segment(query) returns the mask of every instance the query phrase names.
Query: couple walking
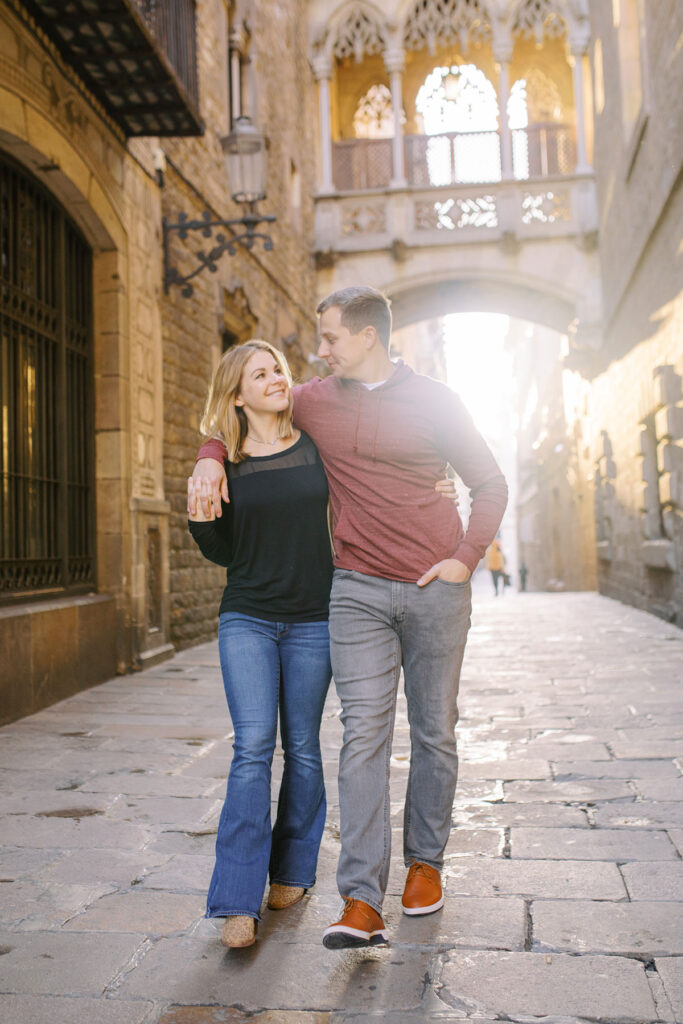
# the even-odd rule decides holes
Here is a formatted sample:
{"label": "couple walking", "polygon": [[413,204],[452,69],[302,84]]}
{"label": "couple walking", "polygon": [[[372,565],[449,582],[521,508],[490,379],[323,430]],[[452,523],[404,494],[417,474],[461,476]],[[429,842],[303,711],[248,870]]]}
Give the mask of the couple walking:
{"label": "couple walking", "polygon": [[[450,828],[458,762],[455,735],[459,676],[470,619],[470,576],[496,533],[508,498],[505,479],[458,397],[444,385],[390,360],[391,311],[386,297],[369,287],[349,287],[334,293],[319,304],[319,356],[327,362],[332,375],[293,387],[283,355],[265,342],[249,342],[225,354],[213,379],[201,430],[212,439],[202,446],[187,492],[191,531],[206,558],[228,567],[228,582],[220,608],[219,649],[226,694],[235,732],[234,753],[216,844],[216,862],[207,900],[207,916],[226,917],[221,940],[230,947],[252,944],[268,876],[268,906],[278,910],[294,904],[313,883],[326,810],[319,737],[322,710],[333,669],[344,732],[339,764],[341,846],[336,882],[344,902],[343,914],[322,933],[328,949],[386,943],[382,909],[390,862],[389,766],[399,675],[403,666],[411,740],[411,758],[404,815],[403,850],[408,873],[401,904],[406,915],[431,914],[443,905],[440,871]],[[473,493],[467,532],[439,480],[449,462]],[[278,712],[285,761],[275,824],[270,821],[270,768],[276,740]],[[330,550],[326,514],[328,491],[332,515],[333,556]]]}

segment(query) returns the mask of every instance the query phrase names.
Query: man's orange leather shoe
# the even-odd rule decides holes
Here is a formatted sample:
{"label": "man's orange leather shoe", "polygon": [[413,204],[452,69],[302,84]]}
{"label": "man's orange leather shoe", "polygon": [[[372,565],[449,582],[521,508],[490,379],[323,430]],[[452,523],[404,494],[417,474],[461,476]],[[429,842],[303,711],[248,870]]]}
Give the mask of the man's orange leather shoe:
{"label": "man's orange leather shoe", "polygon": [[382,917],[369,905],[359,899],[347,898],[341,918],[326,929],[323,935],[323,943],[325,947],[330,949],[382,945],[387,943],[387,935]]}
{"label": "man's orange leather shoe", "polygon": [[402,907],[405,914],[414,916],[430,914],[440,909],[444,903],[440,874],[436,869],[427,864],[420,862],[413,862],[410,866],[402,898]]}

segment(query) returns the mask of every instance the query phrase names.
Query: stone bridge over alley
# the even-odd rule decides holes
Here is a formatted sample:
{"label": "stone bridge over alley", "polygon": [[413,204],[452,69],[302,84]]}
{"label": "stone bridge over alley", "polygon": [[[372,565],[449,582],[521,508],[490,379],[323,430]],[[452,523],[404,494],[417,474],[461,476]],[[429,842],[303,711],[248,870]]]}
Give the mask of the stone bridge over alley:
{"label": "stone bridge over alley", "polygon": [[[316,887],[289,912],[265,912],[255,947],[227,952],[220,944],[217,922],[202,918],[217,819],[231,753],[231,734],[214,643],[193,648],[143,673],[117,678],[0,729],[1,829],[0,1019],[15,1024],[340,1024],[381,1021],[397,1024],[475,1021],[637,1024],[683,1021],[683,798],[680,689],[683,676],[683,635],[675,626],[596,594],[512,594],[493,600],[485,578],[476,578],[472,631],[463,675],[460,726],[461,772],[445,869],[447,905],[435,915],[412,920],[401,915],[400,827],[410,745],[403,698],[400,702],[393,753],[394,856],[385,910],[391,945],[385,949],[333,952],[323,949],[319,936],[339,910],[334,873],[339,846],[336,764],[341,732],[336,695],[330,693],[323,728],[329,807]],[[273,774],[279,778],[283,761],[278,751]]]}

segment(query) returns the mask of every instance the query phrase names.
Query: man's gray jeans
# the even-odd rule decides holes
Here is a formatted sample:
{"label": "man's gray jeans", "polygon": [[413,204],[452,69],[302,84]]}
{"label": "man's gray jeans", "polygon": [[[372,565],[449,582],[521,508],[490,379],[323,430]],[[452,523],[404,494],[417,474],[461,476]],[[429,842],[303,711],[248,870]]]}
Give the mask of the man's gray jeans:
{"label": "man's gray jeans", "polygon": [[417,859],[441,870],[450,827],[458,764],[455,734],[459,677],[470,622],[471,590],[469,583],[457,584],[436,580],[421,588],[412,583],[397,582],[346,570],[335,570],[330,605],[330,634],[333,675],[341,703],[344,734],[339,767],[339,788],[342,848],[336,877],[341,896],[361,899],[380,912],[388,880],[391,846],[389,768],[399,675],[403,663],[411,743],[411,759],[404,815],[404,856],[406,865]]}

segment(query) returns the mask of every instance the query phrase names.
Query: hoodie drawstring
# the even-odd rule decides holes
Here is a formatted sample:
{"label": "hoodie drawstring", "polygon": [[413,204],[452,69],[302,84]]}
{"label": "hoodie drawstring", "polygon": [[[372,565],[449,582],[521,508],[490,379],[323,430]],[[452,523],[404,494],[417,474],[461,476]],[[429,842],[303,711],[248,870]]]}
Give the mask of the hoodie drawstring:
{"label": "hoodie drawstring", "polygon": [[372,457],[373,461],[376,461],[376,445],[379,427],[381,410],[382,394],[381,389],[379,389],[377,397],[377,411],[372,446]]}
{"label": "hoodie drawstring", "polygon": [[353,449],[354,453],[358,451],[358,439],[360,416],[361,392],[362,388],[358,385],[357,390],[356,419],[355,423],[353,443]]}

